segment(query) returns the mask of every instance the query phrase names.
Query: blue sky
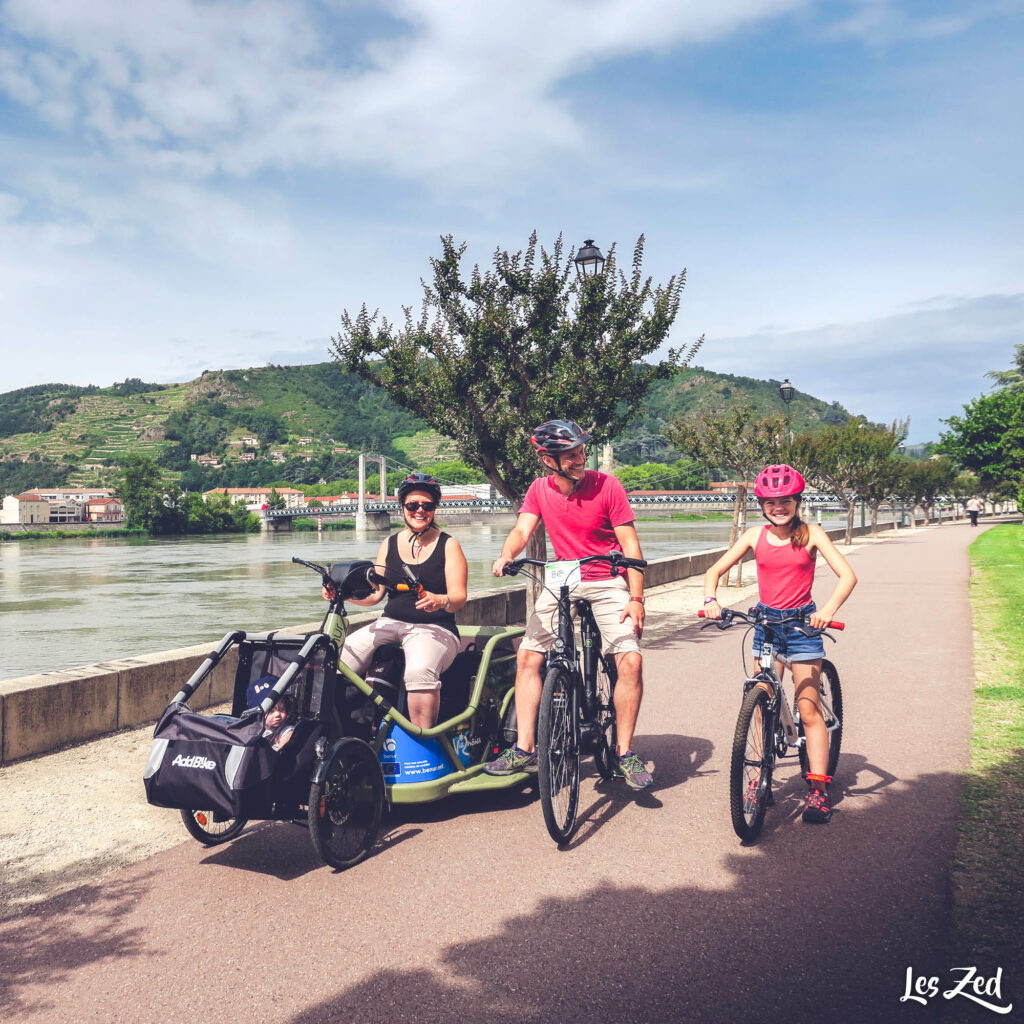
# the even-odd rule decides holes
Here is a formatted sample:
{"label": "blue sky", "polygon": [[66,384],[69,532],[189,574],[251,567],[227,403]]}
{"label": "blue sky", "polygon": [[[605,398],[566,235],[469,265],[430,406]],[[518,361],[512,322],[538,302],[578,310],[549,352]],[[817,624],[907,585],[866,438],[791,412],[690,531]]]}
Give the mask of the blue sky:
{"label": "blue sky", "polygon": [[790,380],[800,389],[882,422],[910,415],[910,441],[934,439],[944,418],[989,387],[985,370],[1006,368],[1024,333],[1024,219],[1021,214],[1024,4],[1017,0],[902,2],[898,0],[401,0],[380,3],[304,0],[0,0],[0,391],[51,381],[105,385],[130,375],[156,381],[189,379],[205,369],[324,360],[341,311],[367,304],[393,316],[420,299],[419,282],[444,233],[468,242],[470,259],[486,263],[495,247],[522,248],[533,229],[550,245],[561,231],[569,247],[589,237],[629,252],[640,233],[647,235],[646,270],[659,281],[686,266],[687,287],[671,341],[678,346],[706,334],[699,362],[712,370]]}

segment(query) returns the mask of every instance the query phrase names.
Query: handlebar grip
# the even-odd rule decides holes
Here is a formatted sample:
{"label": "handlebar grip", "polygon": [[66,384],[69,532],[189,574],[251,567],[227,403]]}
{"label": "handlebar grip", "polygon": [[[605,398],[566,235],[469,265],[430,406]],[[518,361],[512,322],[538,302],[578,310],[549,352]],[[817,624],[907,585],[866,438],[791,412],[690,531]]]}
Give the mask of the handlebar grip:
{"label": "handlebar grip", "polygon": [[706,617],[706,613],[703,609],[699,609],[697,614],[699,615],[697,616],[702,618]]}
{"label": "handlebar grip", "polygon": [[835,629],[842,632],[845,628],[845,623],[840,621],[833,620],[828,623],[827,628]]}

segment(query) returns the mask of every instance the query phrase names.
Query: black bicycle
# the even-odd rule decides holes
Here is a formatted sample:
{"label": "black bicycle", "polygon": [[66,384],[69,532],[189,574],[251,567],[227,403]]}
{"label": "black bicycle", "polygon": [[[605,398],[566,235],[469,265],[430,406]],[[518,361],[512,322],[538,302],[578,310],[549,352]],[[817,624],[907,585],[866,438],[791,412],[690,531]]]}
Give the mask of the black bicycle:
{"label": "black bicycle", "polygon": [[[537,725],[538,784],[545,824],[553,840],[563,845],[573,834],[578,809],[581,755],[592,753],[599,776],[607,782],[615,775],[617,764],[617,743],[614,691],[617,679],[616,661],[602,653],[602,637],[588,600],[570,598],[572,588],[582,582],[581,566],[599,561],[610,565],[615,576],[630,568],[643,572],[647,561],[625,557],[620,551],[569,561],[546,562],[520,557],[504,566],[504,575],[517,575],[526,565],[544,569],[544,579],[527,572],[558,599],[558,628],[554,649],[547,654]],[[574,603],[580,623],[580,641],[578,646],[571,612]]]}
{"label": "black bicycle", "polygon": [[[737,622],[763,627],[764,639],[758,661],[759,671],[744,680],[744,695],[735,729],[730,762],[730,812],[735,833],[745,842],[754,842],[762,830],[766,808],[773,803],[771,788],[776,758],[784,756],[793,748],[797,749],[802,773],[809,771],[803,725],[795,696],[791,700],[776,669],[776,661],[789,665],[781,628],[791,623],[807,636],[821,635],[835,641],[827,632],[809,626],[803,617],[793,616],[782,619],[768,619],[763,611],[755,607],[746,613],[723,607],[720,619],[708,621],[702,628],[727,629]],[[831,661],[823,659],[818,696],[829,736],[828,775],[834,775],[841,749],[843,700],[838,672]],[[844,630],[844,622],[830,621],[827,628]]]}

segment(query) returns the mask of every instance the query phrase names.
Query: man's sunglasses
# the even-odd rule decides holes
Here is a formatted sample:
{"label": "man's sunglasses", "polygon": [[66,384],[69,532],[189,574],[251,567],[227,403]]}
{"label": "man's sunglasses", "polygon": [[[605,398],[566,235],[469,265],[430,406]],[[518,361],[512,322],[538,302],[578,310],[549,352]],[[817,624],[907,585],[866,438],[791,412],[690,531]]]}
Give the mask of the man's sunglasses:
{"label": "man's sunglasses", "polygon": [[429,513],[435,511],[437,504],[434,502],[425,502],[411,501],[404,504],[404,508],[410,512],[415,512],[421,510]]}

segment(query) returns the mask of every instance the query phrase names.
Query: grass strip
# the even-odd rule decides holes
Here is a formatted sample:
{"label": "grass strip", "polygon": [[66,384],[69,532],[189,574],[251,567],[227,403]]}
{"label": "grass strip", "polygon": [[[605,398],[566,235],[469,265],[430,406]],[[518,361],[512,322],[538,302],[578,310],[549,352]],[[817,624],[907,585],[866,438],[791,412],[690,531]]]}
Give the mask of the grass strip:
{"label": "grass strip", "polygon": [[[995,526],[977,538],[969,549],[972,567],[969,591],[975,635],[974,650],[975,681],[971,762],[965,781],[959,841],[953,865],[953,922],[950,951],[953,963],[1012,968],[1024,964],[1024,844],[1022,840],[1022,809],[1024,805],[1024,529],[1019,523]],[[1024,985],[1024,975],[1008,980],[1017,987]]]}

